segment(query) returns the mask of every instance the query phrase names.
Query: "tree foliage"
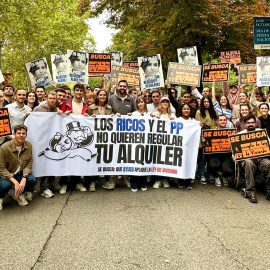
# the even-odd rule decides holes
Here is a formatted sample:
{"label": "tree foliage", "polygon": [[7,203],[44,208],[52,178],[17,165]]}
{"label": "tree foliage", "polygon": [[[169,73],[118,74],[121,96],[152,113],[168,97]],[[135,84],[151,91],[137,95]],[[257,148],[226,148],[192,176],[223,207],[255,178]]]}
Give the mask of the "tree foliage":
{"label": "tree foliage", "polygon": [[93,37],[88,34],[88,26],[85,21],[86,15],[80,14],[77,9],[79,3],[74,0],[1,0],[0,11],[0,19],[1,23],[0,34],[0,41],[3,47],[2,50],[1,65],[2,72],[9,72],[13,73],[13,84],[17,87],[26,87],[27,83],[27,74],[25,68],[25,63],[45,56],[50,63],[50,54],[64,52],[68,49],[89,51],[93,51],[95,45]]}
{"label": "tree foliage", "polygon": [[[253,16],[267,16],[268,1],[262,0],[195,0],[191,1],[185,0],[137,0],[133,1],[125,0],[101,0],[97,1],[85,0],[81,0],[80,12],[89,12],[90,3],[92,7],[92,16],[96,16],[107,10],[110,15],[106,22],[109,25],[120,30],[113,38],[114,43],[110,49],[123,51],[125,60],[135,60],[139,56],[160,53],[166,68],[168,61],[177,61],[176,49],[195,45],[199,46],[205,63],[209,57],[214,58],[219,57],[221,51],[236,50],[241,50],[243,63],[250,63],[254,62],[256,56],[265,52],[261,52],[253,50]],[[86,5],[88,9],[83,9]]]}

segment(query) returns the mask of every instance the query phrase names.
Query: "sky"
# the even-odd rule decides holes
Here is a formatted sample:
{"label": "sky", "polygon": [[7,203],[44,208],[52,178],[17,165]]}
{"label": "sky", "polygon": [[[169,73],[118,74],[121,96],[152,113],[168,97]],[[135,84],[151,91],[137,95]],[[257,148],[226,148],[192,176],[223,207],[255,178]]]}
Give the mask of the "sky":
{"label": "sky", "polygon": [[94,38],[96,42],[96,52],[102,52],[107,47],[112,44],[112,34],[116,33],[117,31],[113,29],[106,27],[106,26],[102,21],[106,18],[106,14],[104,12],[102,15],[97,18],[89,19],[87,21],[91,28],[90,32],[91,34]]}

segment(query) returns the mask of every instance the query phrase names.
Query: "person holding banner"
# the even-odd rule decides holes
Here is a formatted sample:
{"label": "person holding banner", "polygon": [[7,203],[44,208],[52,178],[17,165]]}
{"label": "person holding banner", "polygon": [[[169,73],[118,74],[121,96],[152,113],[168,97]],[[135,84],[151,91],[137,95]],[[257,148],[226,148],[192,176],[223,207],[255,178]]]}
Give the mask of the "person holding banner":
{"label": "person holding banner", "polygon": [[[212,101],[210,97],[203,97],[201,102],[201,106],[199,110],[197,112],[195,118],[195,120],[200,121],[202,129],[210,129],[215,127],[217,123],[218,118],[218,114],[215,110],[213,106]],[[201,184],[207,184],[206,179],[204,175],[204,169],[206,161],[206,157],[203,153],[203,150],[201,142],[199,147],[198,162],[198,176],[200,180]]]}
{"label": "person holding banner", "polygon": [[85,101],[88,106],[89,107],[94,104],[95,104],[96,98],[96,94],[92,93],[94,92],[90,92],[86,94],[85,97]]}
{"label": "person holding banner", "polygon": [[[108,93],[106,90],[102,89],[97,92],[97,96],[95,100],[95,103],[90,106],[85,114],[85,116],[90,116],[94,117],[97,115],[111,115],[112,113],[112,108],[108,103]],[[99,177],[97,176],[85,176],[86,181],[91,183],[90,184],[89,191],[93,192],[96,190],[95,183],[97,181]],[[102,188],[109,190],[113,190],[115,185],[114,185],[110,182],[110,178],[107,174],[105,177],[105,182]],[[91,94],[95,96],[92,92],[87,95],[91,95]]]}
{"label": "person holding banner", "polygon": [[[137,110],[131,114],[129,114],[127,115],[138,117],[150,117],[149,113],[147,110],[146,101],[144,97],[145,96],[139,96],[136,101],[136,108]],[[137,192],[138,188],[140,187],[142,191],[146,191],[147,189],[147,176],[135,176],[131,175],[130,178],[131,191],[133,192]]]}
{"label": "person holding banner", "polygon": [[[239,132],[245,129],[245,125],[244,118],[245,117],[249,114],[250,114],[254,115],[251,113],[250,106],[247,104],[244,103],[239,105],[240,111],[239,115],[240,114],[239,118],[235,121],[235,127],[237,128],[237,132]],[[256,128],[261,128],[261,124],[259,120],[259,119],[256,118]]]}
{"label": "person holding banner", "polygon": [[151,93],[151,97],[152,103],[148,103],[147,106],[147,110],[151,113],[153,113],[157,111],[158,107],[161,97],[161,92],[158,90],[154,89]]}
{"label": "person holding banner", "polygon": [[[266,178],[266,193],[267,191],[266,199],[270,201],[270,160],[267,158],[255,158],[251,159],[248,159],[241,161],[241,164],[244,169],[245,173],[245,189],[247,196],[247,197],[251,203],[257,203],[257,198],[255,192],[256,192],[254,174],[257,167],[263,173]],[[238,133],[244,133],[257,130],[260,130],[256,128],[256,118],[254,115],[250,114],[245,117],[244,116],[245,129]]]}
{"label": "person holding banner", "polygon": [[[161,98],[160,101],[157,112],[153,113],[151,113],[151,116],[154,116],[158,118],[159,119],[163,119],[172,120],[176,118],[175,114],[171,112],[170,103],[169,98],[164,96],[164,97]],[[166,188],[170,187],[170,185],[168,181],[165,177],[161,176],[156,176],[156,181],[154,185],[153,184],[153,188],[157,188],[161,187],[162,184],[164,188]]]}
{"label": "person holding banner", "polygon": [[[191,117],[191,113],[192,109],[191,105],[187,103],[184,103],[181,108],[180,112],[180,116],[179,119],[180,119],[184,122],[185,121],[191,121],[189,120],[195,121],[195,119]],[[192,186],[191,183],[192,179],[180,179],[179,178],[178,183],[179,188],[185,189],[186,188],[188,190],[192,190]]]}
{"label": "person holding banner", "polygon": [[[210,182],[212,182],[211,179],[214,179],[215,185],[219,187],[222,185],[218,172],[221,171],[223,176],[223,182],[224,186],[228,186],[231,181],[231,179],[234,174],[234,166],[235,168],[233,161],[231,157],[231,153],[221,153],[217,154],[210,154],[209,156],[208,167],[208,171],[211,172],[210,178]],[[220,129],[226,129],[227,127],[227,116],[224,114],[220,114],[218,117],[218,124],[217,128]]]}
{"label": "person holding banner", "polygon": [[149,90],[147,90],[144,92],[144,96],[146,104],[148,104],[152,103],[152,101],[151,94]]}

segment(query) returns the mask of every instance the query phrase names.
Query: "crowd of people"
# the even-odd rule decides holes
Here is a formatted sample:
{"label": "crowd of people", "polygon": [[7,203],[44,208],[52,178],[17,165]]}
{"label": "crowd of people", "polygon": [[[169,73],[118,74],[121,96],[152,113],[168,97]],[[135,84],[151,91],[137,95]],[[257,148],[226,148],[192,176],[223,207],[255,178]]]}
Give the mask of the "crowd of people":
{"label": "crowd of people", "polygon": [[[54,91],[46,92],[44,86],[38,86],[28,93],[25,89],[19,88],[15,91],[14,86],[6,84],[0,92],[0,108],[7,107],[13,136],[0,137],[0,210],[2,210],[5,196],[9,193],[22,206],[27,205],[33,198],[33,193],[37,180],[32,173],[32,164],[33,160],[31,143],[26,140],[28,128],[23,123],[31,112],[54,112],[58,114],[81,114],[87,117],[94,117],[98,115],[116,115],[120,117],[124,115],[142,117],[153,117],[169,121],[178,118],[182,121],[199,121],[202,129],[217,129],[236,128],[238,132],[250,132],[264,127],[270,135],[270,123],[269,108],[270,90],[265,97],[263,92],[255,86],[249,96],[245,91],[245,86],[229,85],[223,82],[223,92],[220,96],[216,94],[214,82],[211,89],[205,87],[201,94],[197,89],[188,87],[179,99],[177,89],[167,83],[166,94],[158,89],[149,90],[137,88],[129,88],[126,80],[119,81],[116,89],[111,87],[108,81],[102,79],[102,85],[93,89],[79,82],[75,84],[72,90],[66,85],[56,85]],[[199,147],[197,165],[197,177],[202,185],[212,182],[218,187],[222,185],[227,186],[231,183],[235,173],[234,158],[231,153],[213,154],[205,154],[203,150],[205,140],[202,136]],[[173,179],[161,176],[150,177],[146,175],[142,176],[121,176],[113,175],[104,177],[103,189],[113,190],[117,183],[118,178],[123,179],[124,184],[134,192],[139,190],[146,191],[148,186],[153,182],[153,188],[169,188],[172,180],[181,188],[191,190],[194,179]],[[94,193],[99,176],[92,176],[90,171],[88,176],[62,176],[57,182],[55,177],[40,177],[40,195],[49,198],[55,197],[52,190],[59,190],[60,194],[65,194],[68,188],[75,189],[84,192],[88,190]],[[245,174],[245,188],[248,200],[253,203],[257,203],[254,173],[257,168],[263,172],[266,182],[266,199],[270,201],[270,160],[266,158],[257,158],[255,159],[247,159],[240,162]]]}

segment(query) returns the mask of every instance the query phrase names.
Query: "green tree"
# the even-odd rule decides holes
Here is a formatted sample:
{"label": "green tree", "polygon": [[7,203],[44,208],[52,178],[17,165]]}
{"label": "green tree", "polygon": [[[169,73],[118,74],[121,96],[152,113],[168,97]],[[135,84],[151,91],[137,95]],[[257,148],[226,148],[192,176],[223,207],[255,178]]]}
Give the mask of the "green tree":
{"label": "green tree", "polygon": [[0,33],[0,37],[4,52],[1,59],[1,66],[2,72],[9,72],[13,73],[13,84],[17,87],[27,87],[27,74],[25,68],[25,63],[45,56],[50,64],[50,54],[64,52],[68,49],[81,50],[89,52],[94,50],[95,44],[93,37],[88,34],[89,27],[85,21],[88,16],[82,14],[77,10],[78,2],[74,0],[10,0],[2,0],[0,8],[0,18],[1,24]]}

